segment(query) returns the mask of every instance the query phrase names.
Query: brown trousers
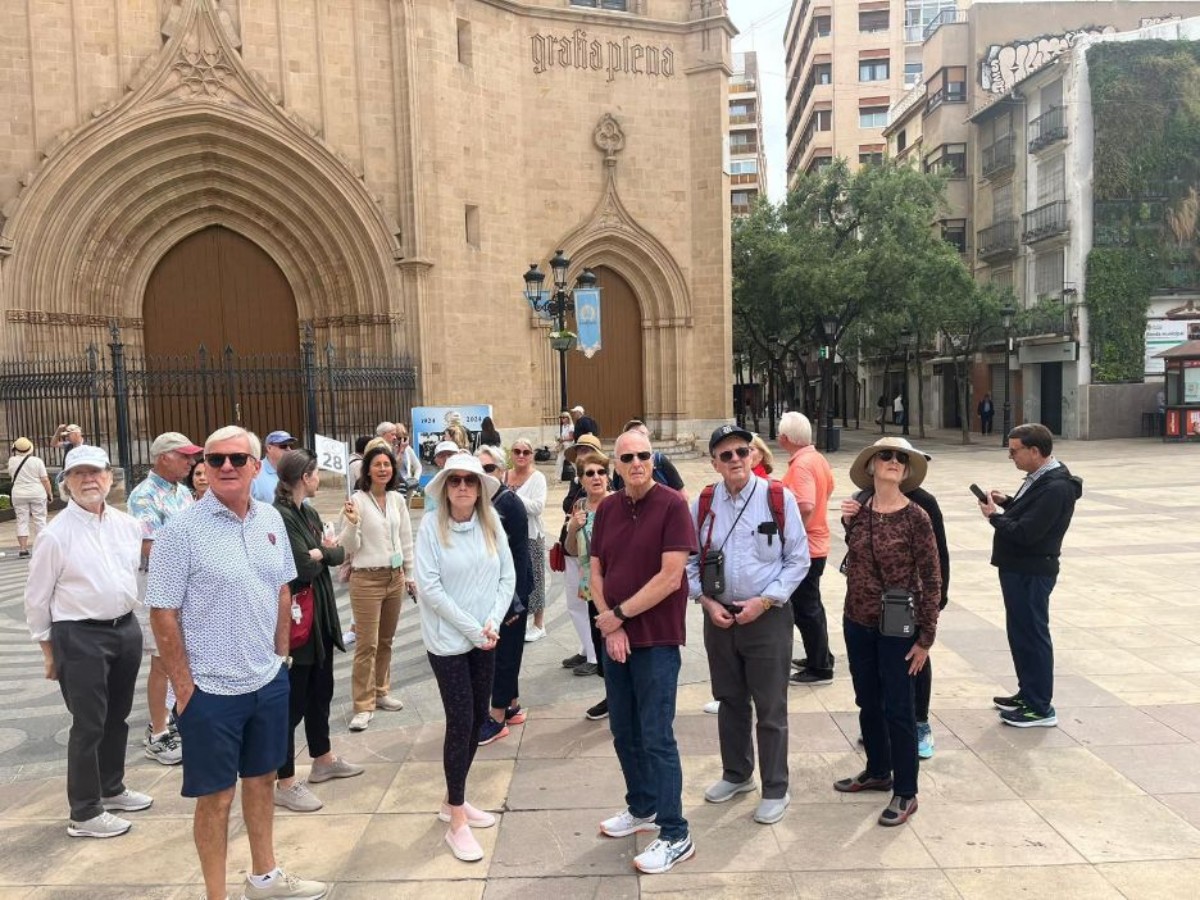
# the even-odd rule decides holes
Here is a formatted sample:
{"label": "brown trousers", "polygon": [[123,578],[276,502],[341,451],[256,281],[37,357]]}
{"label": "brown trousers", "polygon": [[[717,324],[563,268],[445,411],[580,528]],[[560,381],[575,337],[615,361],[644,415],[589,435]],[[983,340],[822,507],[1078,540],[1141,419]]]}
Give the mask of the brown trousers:
{"label": "brown trousers", "polygon": [[377,571],[353,570],[349,584],[352,611],[355,623],[356,639],[352,672],[352,699],[355,712],[374,711],[377,698],[389,693],[393,641],[405,592],[404,569]]}

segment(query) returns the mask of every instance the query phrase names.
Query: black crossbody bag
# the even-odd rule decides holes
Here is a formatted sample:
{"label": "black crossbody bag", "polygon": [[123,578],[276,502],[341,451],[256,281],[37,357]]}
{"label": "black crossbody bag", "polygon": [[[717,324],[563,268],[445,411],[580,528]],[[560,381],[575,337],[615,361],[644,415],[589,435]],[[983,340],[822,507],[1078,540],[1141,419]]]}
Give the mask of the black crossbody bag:
{"label": "black crossbody bag", "polygon": [[[885,587],[881,599],[881,609],[879,621],[879,631],[882,636],[902,638],[913,638],[916,633],[915,608],[915,599],[912,591],[905,587]],[[881,584],[886,584],[875,553],[872,513],[874,509],[868,508],[868,520],[869,538],[872,560]]]}

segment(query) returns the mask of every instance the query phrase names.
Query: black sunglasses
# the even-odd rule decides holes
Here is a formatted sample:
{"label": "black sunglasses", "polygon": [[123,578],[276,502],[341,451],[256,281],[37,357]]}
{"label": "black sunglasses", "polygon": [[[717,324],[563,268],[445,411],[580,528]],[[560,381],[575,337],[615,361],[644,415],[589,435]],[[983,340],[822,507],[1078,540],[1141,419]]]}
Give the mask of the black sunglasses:
{"label": "black sunglasses", "polygon": [[448,486],[455,488],[464,485],[470,487],[478,487],[480,482],[477,476],[473,475],[461,475],[453,474],[447,477]]}
{"label": "black sunglasses", "polygon": [[483,464],[482,469],[483,467],[484,472],[489,474],[493,473],[498,469],[498,465],[494,463],[490,463],[486,464]]}
{"label": "black sunglasses", "polygon": [[624,464],[631,464],[635,458],[644,462],[650,460],[652,456],[652,451],[641,451],[634,453],[624,453],[619,456],[619,460]]}
{"label": "black sunglasses", "polygon": [[724,451],[718,454],[718,458],[721,462],[728,463],[732,461],[735,456],[739,459],[744,459],[748,457],[750,453],[750,446],[744,445],[733,449]]}
{"label": "black sunglasses", "polygon": [[608,475],[606,469],[588,469],[583,472],[584,477],[589,478],[599,477]]}
{"label": "black sunglasses", "polygon": [[222,468],[227,460],[229,461],[234,468],[243,468],[251,458],[251,454],[247,453],[209,453],[204,456],[205,463],[214,468]]}
{"label": "black sunglasses", "polygon": [[521,449],[515,448],[511,451],[514,456],[525,456],[532,455],[533,451],[526,449]]}
{"label": "black sunglasses", "polygon": [[888,462],[894,459],[902,465],[908,465],[911,456],[906,452],[901,450],[896,450],[886,449],[878,452],[877,457],[884,462]]}

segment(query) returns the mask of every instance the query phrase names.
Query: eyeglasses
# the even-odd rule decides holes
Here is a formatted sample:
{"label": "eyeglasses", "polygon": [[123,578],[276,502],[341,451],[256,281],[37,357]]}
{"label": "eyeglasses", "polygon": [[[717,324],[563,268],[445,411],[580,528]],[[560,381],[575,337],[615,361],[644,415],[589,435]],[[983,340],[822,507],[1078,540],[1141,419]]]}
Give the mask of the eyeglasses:
{"label": "eyeglasses", "polygon": [[732,461],[736,456],[739,459],[744,459],[748,457],[750,453],[750,446],[740,446],[734,449],[723,451],[718,454],[718,458],[721,462],[728,463]]}
{"label": "eyeglasses", "polygon": [[603,469],[589,469],[583,472],[584,477],[589,478],[601,477],[607,475],[607,471]]}
{"label": "eyeglasses", "polygon": [[475,475],[460,475],[454,474],[447,477],[448,485],[452,488],[456,488],[461,486],[474,487],[478,487],[480,483],[479,478]]}
{"label": "eyeglasses", "polygon": [[617,458],[624,464],[631,464],[635,458],[643,462],[651,460],[652,455],[652,451],[641,451],[634,453],[628,453],[622,454]]}
{"label": "eyeglasses", "polygon": [[251,454],[247,453],[232,453],[228,454],[220,453],[210,453],[203,456],[207,465],[218,469],[222,468],[227,459],[234,468],[243,468],[251,458]]}
{"label": "eyeglasses", "polygon": [[908,465],[910,457],[906,451],[885,449],[878,452],[877,458],[884,462],[888,462],[894,459],[902,465]]}
{"label": "eyeglasses", "polygon": [[484,472],[490,474],[495,472],[499,468],[497,464],[493,463],[489,463],[487,464],[483,464],[483,468]]}
{"label": "eyeglasses", "polygon": [[514,448],[511,453],[515,456],[527,456],[532,455],[533,451],[526,449],[522,449]]}
{"label": "eyeglasses", "polygon": [[1012,446],[1008,447],[1008,454],[1010,457],[1022,450],[1029,449],[1023,445],[1019,445],[1017,446]]}

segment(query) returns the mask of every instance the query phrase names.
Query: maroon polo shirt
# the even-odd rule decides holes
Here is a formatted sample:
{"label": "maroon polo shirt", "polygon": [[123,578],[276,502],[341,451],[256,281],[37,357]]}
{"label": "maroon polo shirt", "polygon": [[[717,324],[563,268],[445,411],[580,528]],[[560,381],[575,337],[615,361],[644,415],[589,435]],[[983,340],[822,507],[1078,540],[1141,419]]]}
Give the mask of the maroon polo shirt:
{"label": "maroon polo shirt", "polygon": [[[623,489],[607,498],[596,512],[589,555],[599,561],[604,580],[603,589],[605,602],[609,609],[630,598],[662,569],[662,553],[672,551],[698,552],[697,538],[687,503],[676,491],[656,485],[641,500],[634,502]],[[624,625],[631,647],[681,646],[686,643],[685,619],[688,596],[687,576],[683,573],[677,588],[653,608],[629,619]]]}

